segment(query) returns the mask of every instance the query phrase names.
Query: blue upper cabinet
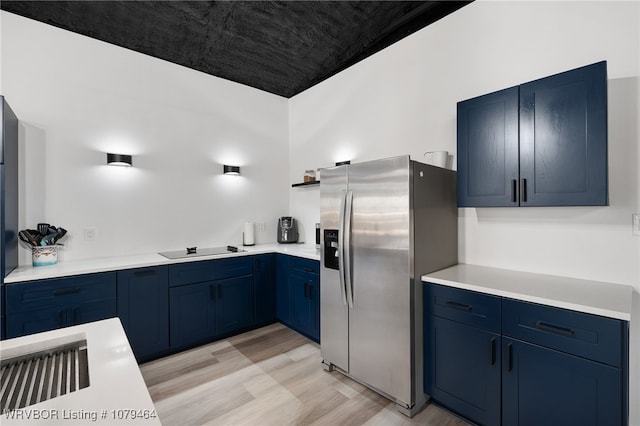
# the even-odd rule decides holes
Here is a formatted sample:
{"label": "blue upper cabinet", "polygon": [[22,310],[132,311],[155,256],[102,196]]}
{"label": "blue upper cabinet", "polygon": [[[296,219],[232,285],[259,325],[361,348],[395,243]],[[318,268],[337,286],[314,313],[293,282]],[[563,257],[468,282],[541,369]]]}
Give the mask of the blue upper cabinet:
{"label": "blue upper cabinet", "polygon": [[516,188],[519,177],[518,120],[518,102],[519,90],[517,86],[507,89],[458,103],[457,118],[458,194],[458,207],[518,206]]}
{"label": "blue upper cabinet", "polygon": [[608,204],[607,133],[607,83],[606,62],[604,61],[458,103],[458,207],[525,206],[599,206]]}

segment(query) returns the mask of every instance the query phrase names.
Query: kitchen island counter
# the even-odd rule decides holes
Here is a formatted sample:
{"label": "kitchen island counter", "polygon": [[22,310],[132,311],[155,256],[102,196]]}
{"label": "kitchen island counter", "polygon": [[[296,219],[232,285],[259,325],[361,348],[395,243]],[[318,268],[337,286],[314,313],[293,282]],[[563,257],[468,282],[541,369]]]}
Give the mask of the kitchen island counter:
{"label": "kitchen island counter", "polygon": [[631,319],[633,287],[627,285],[532,273],[509,270],[466,264],[459,264],[454,266],[422,276],[422,281],[437,284],[535,303],[613,318],[627,321]]}
{"label": "kitchen island counter", "polygon": [[117,318],[104,320],[26,336],[0,342],[0,351],[3,360],[30,353],[37,352],[79,340],[86,340],[89,377],[89,386],[42,402],[9,412],[3,412],[0,416],[0,421],[3,425],[16,424],[59,424],[63,425],[112,424],[161,425],[154,406],[122,326]]}
{"label": "kitchen island counter", "polygon": [[5,284],[78,275],[164,265],[254,255],[260,254],[277,253],[320,261],[320,251],[312,244],[274,244],[260,244],[254,246],[238,247],[245,251],[233,253],[175,259],[168,259],[157,253],[114,257],[83,259],[67,261],[63,260],[54,265],[34,267],[30,265],[21,265],[4,279]]}

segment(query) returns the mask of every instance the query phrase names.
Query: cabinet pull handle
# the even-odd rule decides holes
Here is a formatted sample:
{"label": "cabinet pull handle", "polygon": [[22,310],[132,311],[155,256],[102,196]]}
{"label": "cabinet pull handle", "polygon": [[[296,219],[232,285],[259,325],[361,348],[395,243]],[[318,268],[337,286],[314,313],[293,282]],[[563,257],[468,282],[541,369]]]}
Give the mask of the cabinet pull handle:
{"label": "cabinet pull handle", "polygon": [[507,355],[506,364],[507,362],[506,368],[509,373],[511,371],[513,367],[513,363],[512,359],[513,353],[512,343],[508,343],[507,346]]}
{"label": "cabinet pull handle", "polygon": [[219,299],[223,299],[223,296],[222,285],[218,285],[217,288],[218,286],[218,297]]}
{"label": "cabinet pull handle", "polygon": [[311,301],[313,292],[312,290],[313,288],[313,283],[310,281],[308,284],[308,297]]}
{"label": "cabinet pull handle", "polygon": [[82,290],[79,288],[66,288],[68,289],[64,289],[54,290],[53,295],[56,296],[68,295],[71,294],[78,293]]}
{"label": "cabinet pull handle", "polygon": [[304,285],[304,297],[307,298],[308,298],[308,283],[305,282]]}
{"label": "cabinet pull handle", "polygon": [[489,357],[490,365],[494,365],[495,363],[496,358],[495,347],[496,338],[491,338],[489,342]]}
{"label": "cabinet pull handle", "polygon": [[516,179],[512,179],[511,192],[511,202],[517,202],[517,181]]}
{"label": "cabinet pull handle", "polygon": [[521,202],[527,202],[526,182],[527,179],[526,178],[522,178],[520,181],[520,198]]}
{"label": "cabinet pull handle", "polygon": [[447,301],[445,306],[455,309],[470,312],[472,311],[472,307],[471,305],[463,304],[451,301]]}
{"label": "cabinet pull handle", "polygon": [[215,300],[216,298],[216,289],[214,284],[210,285],[210,298],[211,300]]}
{"label": "cabinet pull handle", "polygon": [[155,274],[155,270],[151,269],[146,269],[142,270],[134,271],[133,274],[137,276],[151,275]]}
{"label": "cabinet pull handle", "polygon": [[307,267],[303,267],[303,269],[305,272],[314,273],[316,272],[311,268]]}
{"label": "cabinet pull handle", "polygon": [[574,336],[575,332],[569,328],[557,326],[541,321],[536,321],[535,327],[541,330],[550,332],[558,334],[565,336],[570,337]]}

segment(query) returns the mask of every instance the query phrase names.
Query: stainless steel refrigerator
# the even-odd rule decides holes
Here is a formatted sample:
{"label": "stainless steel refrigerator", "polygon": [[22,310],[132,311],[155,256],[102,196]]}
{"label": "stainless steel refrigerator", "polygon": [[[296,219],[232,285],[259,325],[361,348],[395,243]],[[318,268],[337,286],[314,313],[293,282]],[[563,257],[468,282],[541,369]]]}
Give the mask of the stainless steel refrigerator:
{"label": "stainless steel refrigerator", "polygon": [[321,170],[320,198],[321,210],[321,352],[324,368],[330,371],[338,370],[396,402],[398,410],[410,417],[420,410],[428,398],[423,394],[423,320],[421,275],[450,266],[457,263],[457,209],[455,172],[413,161],[407,156],[397,157],[330,168]]}

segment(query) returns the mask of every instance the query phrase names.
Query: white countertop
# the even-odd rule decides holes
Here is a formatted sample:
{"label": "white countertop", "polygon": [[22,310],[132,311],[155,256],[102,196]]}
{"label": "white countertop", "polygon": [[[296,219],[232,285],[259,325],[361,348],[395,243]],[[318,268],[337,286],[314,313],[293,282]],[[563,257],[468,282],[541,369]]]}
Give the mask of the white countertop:
{"label": "white countertop", "polygon": [[[116,318],[0,341],[0,352],[5,359],[31,352],[35,352],[73,341],[86,339],[89,370],[89,387],[14,411],[12,416],[2,413],[0,420],[1,425],[18,424],[46,424],[77,425],[100,424],[160,425],[154,406],[124,331],[118,318]],[[136,418],[131,420],[134,410]],[[18,414],[24,418],[18,419]]]}
{"label": "white countertop", "polygon": [[54,265],[32,267],[31,265],[25,266],[20,266],[11,272],[4,280],[5,284],[44,279],[93,273],[162,265],[209,260],[268,253],[278,253],[316,260],[320,260],[320,253],[314,244],[280,244],[275,243],[238,247],[247,251],[218,255],[193,257],[181,259],[168,259],[156,253],[150,254],[99,258],[65,261],[60,261]]}
{"label": "white countertop", "polygon": [[631,317],[631,304],[633,287],[626,285],[523,272],[465,264],[459,264],[455,266],[422,276],[422,281],[438,284],[536,303],[623,320],[630,321]]}

